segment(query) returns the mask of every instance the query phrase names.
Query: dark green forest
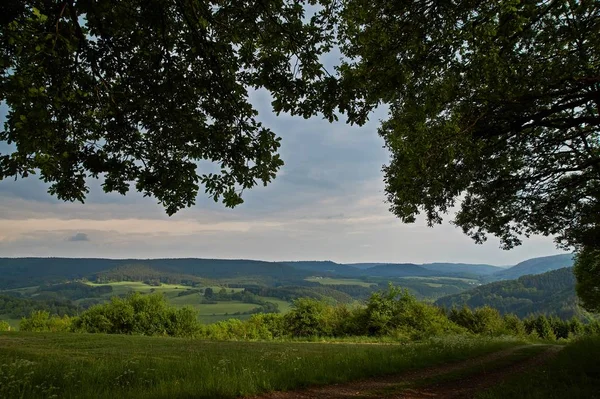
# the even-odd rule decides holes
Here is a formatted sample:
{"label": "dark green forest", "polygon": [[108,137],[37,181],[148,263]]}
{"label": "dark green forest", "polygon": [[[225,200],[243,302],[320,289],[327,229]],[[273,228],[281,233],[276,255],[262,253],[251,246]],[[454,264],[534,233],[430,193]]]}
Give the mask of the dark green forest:
{"label": "dark green forest", "polygon": [[467,306],[472,307],[490,306],[499,310],[502,314],[513,313],[521,317],[539,314],[556,315],[562,318],[570,318],[574,316],[583,317],[589,317],[588,313],[579,308],[577,296],[575,290],[575,278],[572,268],[563,268],[557,270],[535,275],[526,275],[514,280],[501,281],[483,285],[468,291],[438,299],[435,303],[440,306],[447,308]]}

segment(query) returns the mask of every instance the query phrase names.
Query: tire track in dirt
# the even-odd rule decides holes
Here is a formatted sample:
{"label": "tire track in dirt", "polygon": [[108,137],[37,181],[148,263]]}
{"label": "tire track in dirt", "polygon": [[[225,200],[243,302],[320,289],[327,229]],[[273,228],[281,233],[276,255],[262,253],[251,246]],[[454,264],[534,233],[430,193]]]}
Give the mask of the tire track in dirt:
{"label": "tire track in dirt", "polygon": [[466,376],[457,380],[441,383],[418,389],[407,389],[400,393],[386,396],[385,397],[389,399],[430,399],[434,398],[439,399],[467,399],[472,398],[479,392],[490,388],[495,385],[503,382],[509,377],[517,373],[526,371],[532,368],[540,365],[559,352],[563,348],[558,346],[549,346],[545,351],[529,358],[514,363],[489,370],[483,370]]}
{"label": "tire track in dirt", "polygon": [[[480,370],[459,379],[415,389],[409,389],[410,385],[430,378],[482,366],[508,357],[522,349],[531,347],[533,345],[525,345],[511,348],[486,355],[454,363],[406,372],[400,374],[374,378],[338,384],[334,384],[293,391],[279,392],[271,392],[246,399],[333,399],[356,398],[421,399],[442,398],[447,399],[470,398],[477,392],[500,382],[508,376],[516,372],[525,370],[543,362],[558,351],[562,347],[550,346],[540,354],[506,366],[489,370]],[[392,390],[387,394],[380,391]],[[401,388],[407,385],[407,389]]]}

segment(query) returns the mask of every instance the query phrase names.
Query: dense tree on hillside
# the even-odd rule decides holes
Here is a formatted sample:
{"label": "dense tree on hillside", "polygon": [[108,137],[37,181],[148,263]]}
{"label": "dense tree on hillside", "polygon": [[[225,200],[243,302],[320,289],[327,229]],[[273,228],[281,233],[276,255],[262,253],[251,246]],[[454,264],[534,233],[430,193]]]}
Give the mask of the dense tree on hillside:
{"label": "dense tree on hillside", "polygon": [[5,295],[0,295],[0,315],[5,315],[11,318],[16,319],[30,315],[33,311],[44,311],[52,315],[57,315],[61,316],[68,315],[70,316],[75,315],[79,312],[80,308],[67,300],[57,298],[41,299],[32,299],[18,298]]}
{"label": "dense tree on hillside", "polygon": [[576,261],[575,273],[578,282],[576,287],[578,295],[580,298],[584,307],[591,311],[600,312],[600,248],[588,246],[581,251],[577,256]]}
{"label": "dense tree on hillside", "polygon": [[521,317],[537,314],[557,315],[564,319],[568,319],[574,316],[581,317],[590,316],[580,309],[575,291],[575,278],[572,268],[565,268],[538,275],[523,276],[516,280],[501,281],[483,285],[468,291],[438,299],[435,303],[448,309],[454,307],[459,308],[466,306],[473,308],[491,306],[504,314],[513,313]]}

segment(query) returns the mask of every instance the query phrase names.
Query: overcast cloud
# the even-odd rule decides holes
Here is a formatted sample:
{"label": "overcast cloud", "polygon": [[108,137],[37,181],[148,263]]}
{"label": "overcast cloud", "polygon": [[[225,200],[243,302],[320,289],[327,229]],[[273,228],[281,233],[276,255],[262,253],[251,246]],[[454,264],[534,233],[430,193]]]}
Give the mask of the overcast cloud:
{"label": "overcast cloud", "polygon": [[[343,122],[332,124],[319,118],[305,119],[271,114],[268,94],[261,92],[253,94],[253,100],[261,113],[261,120],[282,137],[281,155],[286,163],[273,183],[267,187],[257,187],[245,193],[245,203],[232,211],[200,194],[196,206],[169,218],[154,200],[133,192],[124,197],[117,194],[103,194],[98,182],[91,182],[91,192],[85,204],[60,202],[46,193],[47,185],[34,178],[0,181],[0,256],[141,257],[187,257],[248,258],[270,260],[332,260],[340,262],[427,262],[442,261],[486,263],[502,265],[513,264],[528,258],[558,253],[549,237],[533,237],[513,251],[501,251],[495,238],[483,245],[476,245],[458,229],[446,223],[433,229],[426,227],[422,220],[412,225],[404,225],[388,212],[384,199],[381,167],[388,161],[388,154],[376,132],[381,113],[373,115],[371,122],[362,128],[346,126]],[[0,142],[0,154],[8,147]]]}

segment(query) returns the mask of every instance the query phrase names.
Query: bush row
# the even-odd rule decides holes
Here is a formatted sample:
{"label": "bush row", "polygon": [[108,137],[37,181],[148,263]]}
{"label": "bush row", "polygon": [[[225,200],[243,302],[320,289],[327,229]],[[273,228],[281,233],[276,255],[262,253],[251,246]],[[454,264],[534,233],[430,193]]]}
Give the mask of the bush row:
{"label": "bush row", "polygon": [[245,321],[233,319],[204,326],[198,322],[196,312],[189,308],[174,308],[168,305],[162,294],[143,295],[135,292],[126,298],[113,298],[109,303],[92,307],[77,317],[65,317],[52,316],[47,312],[36,312],[21,321],[20,329],[24,331],[64,331],[117,334],[161,335],[226,340],[263,340],[318,337],[342,338],[363,336],[372,337],[387,337],[398,340],[417,340],[440,335],[457,334],[532,336],[547,340],[564,339],[583,334],[600,332],[599,323],[584,324],[575,319],[568,321],[540,316],[523,320],[513,315],[501,316],[497,310],[487,307],[472,310],[465,307],[459,310],[453,309],[447,313],[436,306],[419,301],[407,291],[390,285],[387,290],[372,294],[363,306],[333,305],[311,298],[298,298],[293,303],[292,310],[286,314],[255,314]]}

